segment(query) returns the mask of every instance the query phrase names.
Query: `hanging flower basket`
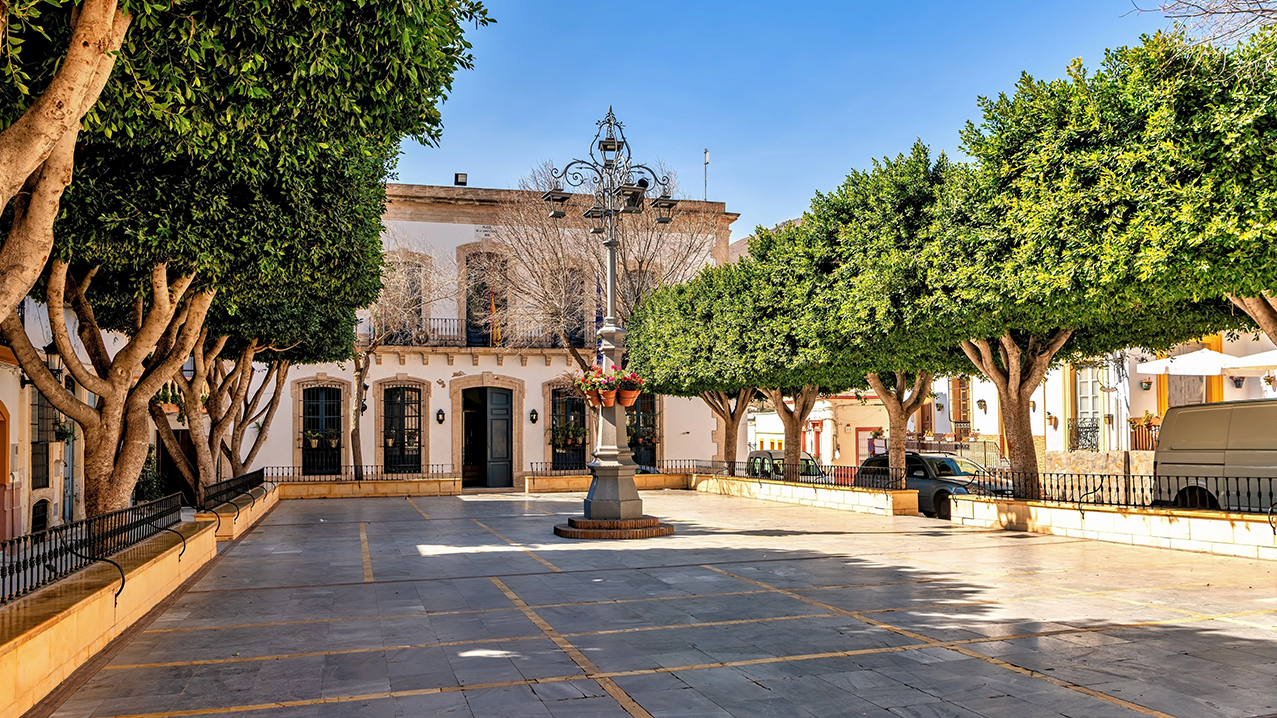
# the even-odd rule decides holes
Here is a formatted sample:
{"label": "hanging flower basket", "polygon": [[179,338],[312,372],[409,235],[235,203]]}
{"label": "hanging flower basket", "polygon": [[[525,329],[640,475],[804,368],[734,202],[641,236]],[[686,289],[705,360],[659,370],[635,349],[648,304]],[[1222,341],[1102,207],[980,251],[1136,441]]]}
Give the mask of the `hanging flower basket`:
{"label": "hanging flower basket", "polygon": [[386,447],[393,447],[395,442],[394,437],[388,436],[385,439]]}
{"label": "hanging flower basket", "polygon": [[599,392],[596,390],[591,390],[586,393],[588,401],[592,406],[597,407],[601,405],[602,401]]}
{"label": "hanging flower basket", "polygon": [[625,407],[629,407],[633,406],[642,392],[637,389],[623,389],[618,390],[618,399],[621,405]]}
{"label": "hanging flower basket", "polygon": [[609,390],[603,390],[598,392],[600,398],[604,407],[611,407],[615,405],[617,394],[617,389],[611,389]]}

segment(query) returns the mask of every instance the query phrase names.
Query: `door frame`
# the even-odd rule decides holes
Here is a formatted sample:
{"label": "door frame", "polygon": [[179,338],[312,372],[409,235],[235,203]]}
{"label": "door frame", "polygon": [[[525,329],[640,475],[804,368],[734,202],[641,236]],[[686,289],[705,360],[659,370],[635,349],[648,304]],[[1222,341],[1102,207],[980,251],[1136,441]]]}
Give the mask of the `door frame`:
{"label": "door frame", "polygon": [[449,384],[451,411],[447,421],[451,422],[451,463],[454,474],[460,475],[464,451],[463,390],[484,387],[507,389],[511,391],[513,408],[511,437],[512,441],[512,481],[517,490],[525,479],[524,446],[525,424],[528,420],[525,414],[525,382],[516,378],[486,371],[481,374],[461,377],[451,380]]}

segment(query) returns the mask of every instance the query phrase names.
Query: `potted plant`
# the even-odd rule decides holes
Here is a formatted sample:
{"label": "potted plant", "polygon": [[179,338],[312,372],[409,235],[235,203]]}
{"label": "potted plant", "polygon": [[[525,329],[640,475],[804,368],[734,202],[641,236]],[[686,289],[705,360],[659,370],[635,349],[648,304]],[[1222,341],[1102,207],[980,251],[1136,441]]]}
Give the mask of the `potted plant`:
{"label": "potted plant", "polygon": [[602,405],[602,400],[599,391],[601,386],[604,374],[602,368],[598,366],[594,366],[587,372],[577,374],[575,378],[575,385],[578,390],[587,397],[591,405],[596,407]]}
{"label": "potted plant", "polygon": [[601,402],[603,407],[610,407],[614,405],[616,401],[619,384],[618,374],[614,371],[605,373],[600,371],[596,381],[596,385]]}
{"label": "potted plant", "polygon": [[54,428],[55,437],[60,441],[69,441],[75,439],[75,424],[69,420],[55,423]]}
{"label": "potted plant", "polygon": [[340,438],[337,432],[328,432],[326,436],[330,448],[338,448],[340,440]]}
{"label": "potted plant", "polygon": [[322,437],[318,432],[310,431],[304,431],[303,436],[304,440],[309,444],[310,448],[317,448],[319,442]]}
{"label": "potted plant", "polygon": [[629,372],[625,373],[616,373],[616,378],[618,386],[618,399],[621,405],[625,407],[633,406],[644,389],[644,384],[643,379],[634,372]]}
{"label": "potted plant", "polygon": [[418,430],[406,430],[404,439],[405,441],[405,445],[415,445],[418,440]]}
{"label": "potted plant", "polygon": [[392,433],[385,436],[385,443],[387,447],[393,447],[395,442],[395,438]]}

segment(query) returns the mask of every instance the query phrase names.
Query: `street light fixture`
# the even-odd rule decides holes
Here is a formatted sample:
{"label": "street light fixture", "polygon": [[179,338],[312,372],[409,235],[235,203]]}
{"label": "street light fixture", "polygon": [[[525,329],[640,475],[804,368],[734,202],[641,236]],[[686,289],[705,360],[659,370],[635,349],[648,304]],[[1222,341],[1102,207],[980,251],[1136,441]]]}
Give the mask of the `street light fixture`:
{"label": "street light fixture", "polygon": [[[616,226],[622,215],[642,214],[649,189],[661,193],[650,205],[657,213],[656,223],[666,224],[676,201],[670,198],[671,182],[647,166],[634,163],[620,123],[609,106],[607,116],[596,124],[598,128],[587,159],[575,159],[560,170],[552,170],[552,177],[560,183],[542,198],[554,207],[560,207],[567,200],[559,198],[564,185],[588,189],[594,196],[594,203],[583,215],[594,222],[590,234],[603,234],[607,250],[606,285],[606,315],[599,333],[605,371],[620,366],[625,350],[625,334],[617,314],[617,247]],[[569,519],[568,524],[555,526],[555,534],[571,538],[639,538],[673,533],[673,528],[643,514],[641,501],[634,482],[635,465],[626,438],[626,411],[619,403],[601,408],[597,442],[591,467],[593,475],[590,491],[584,502],[584,517]],[[551,211],[552,218],[564,216]]]}

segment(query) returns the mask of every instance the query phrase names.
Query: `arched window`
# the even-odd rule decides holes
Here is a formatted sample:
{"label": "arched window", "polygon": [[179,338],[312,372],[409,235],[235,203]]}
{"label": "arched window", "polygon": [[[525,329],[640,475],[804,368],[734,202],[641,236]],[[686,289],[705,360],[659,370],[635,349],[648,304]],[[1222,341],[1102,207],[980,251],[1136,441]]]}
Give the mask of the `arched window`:
{"label": "arched window", "polygon": [[49,528],[49,501],[43,499],[34,503],[32,507],[32,512],[31,533],[36,533],[44,531]]}
{"label": "arched window", "polygon": [[507,259],[494,252],[472,252],[466,256],[466,329],[468,346],[478,347],[503,346],[505,341],[505,331],[503,325],[507,307]]}

